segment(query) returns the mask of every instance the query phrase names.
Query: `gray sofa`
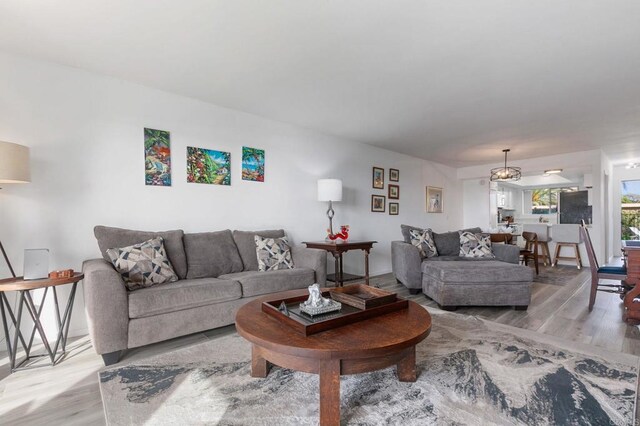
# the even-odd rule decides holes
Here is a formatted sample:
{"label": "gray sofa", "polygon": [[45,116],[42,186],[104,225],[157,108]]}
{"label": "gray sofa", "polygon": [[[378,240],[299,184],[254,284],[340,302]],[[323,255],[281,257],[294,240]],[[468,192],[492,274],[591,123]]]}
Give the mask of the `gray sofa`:
{"label": "gray sofa", "polygon": [[[529,267],[519,265],[519,248],[513,245],[499,244],[492,244],[492,249],[495,259],[464,258],[459,256],[459,231],[432,234],[439,256],[422,259],[418,248],[410,244],[409,230],[418,228],[402,225],[403,241],[393,241],[391,246],[392,252],[392,269],[396,280],[406,286],[412,294],[423,293],[435,301],[443,309],[452,310],[459,306],[513,306],[517,309],[526,309],[530,301],[531,293],[530,289],[533,278],[533,272]],[[464,230],[476,233],[482,232],[478,227]]]}
{"label": "gray sofa", "polygon": [[[106,366],[117,362],[124,350],[234,323],[236,311],[245,303],[267,294],[292,289],[304,288],[316,282],[322,286],[326,285],[326,252],[298,246],[292,247],[294,269],[259,272],[254,239],[255,234],[265,237],[284,237],[284,230],[262,231],[224,231],[193,234],[186,234],[181,230],[161,232],[147,232],[97,226],[94,230],[103,259],[88,260],[83,263],[85,308],[91,340],[97,353],[102,356]],[[127,292],[121,276],[113,267],[106,254],[106,249],[136,244],[158,236],[163,237],[167,255],[180,281]]]}

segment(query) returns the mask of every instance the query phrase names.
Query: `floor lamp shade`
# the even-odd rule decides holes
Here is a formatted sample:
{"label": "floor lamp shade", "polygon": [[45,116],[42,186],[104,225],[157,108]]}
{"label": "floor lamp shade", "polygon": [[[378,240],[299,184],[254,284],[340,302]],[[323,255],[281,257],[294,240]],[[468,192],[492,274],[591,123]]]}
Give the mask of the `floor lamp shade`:
{"label": "floor lamp shade", "polygon": [[31,181],[29,161],[29,148],[24,146],[12,143],[0,141],[0,183],[27,183]]}
{"label": "floor lamp shade", "polygon": [[321,179],[317,181],[318,189],[318,201],[342,201],[342,181],[338,179]]}

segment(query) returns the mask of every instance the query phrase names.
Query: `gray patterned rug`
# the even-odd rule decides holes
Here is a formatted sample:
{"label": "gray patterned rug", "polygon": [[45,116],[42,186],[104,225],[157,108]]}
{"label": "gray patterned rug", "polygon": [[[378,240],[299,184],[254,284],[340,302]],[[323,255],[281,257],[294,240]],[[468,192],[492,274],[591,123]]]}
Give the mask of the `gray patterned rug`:
{"label": "gray patterned rug", "polygon": [[[539,275],[534,274],[534,282],[537,282],[547,284],[563,286],[570,282],[573,278],[577,277],[585,269],[579,270],[574,265],[559,265],[555,267],[545,266],[543,264],[539,264]],[[533,269],[533,266],[529,266]]]}
{"label": "gray patterned rug", "polygon": [[[634,424],[639,357],[621,354],[613,354],[582,345],[561,343],[555,338],[462,315],[433,310],[433,333],[417,347],[418,377],[417,383],[400,383],[392,368],[372,373],[341,377],[342,424],[447,425],[629,425]],[[236,333],[131,364],[100,372],[100,385],[107,421],[111,425],[188,425],[201,424],[244,425],[313,425],[318,423],[318,376],[274,367],[266,379],[250,378],[250,345]]]}

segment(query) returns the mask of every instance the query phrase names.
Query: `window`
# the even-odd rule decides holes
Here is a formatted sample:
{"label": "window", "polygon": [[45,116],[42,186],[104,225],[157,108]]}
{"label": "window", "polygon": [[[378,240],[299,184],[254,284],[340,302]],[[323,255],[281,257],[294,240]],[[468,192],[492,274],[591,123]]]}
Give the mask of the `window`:
{"label": "window", "polygon": [[640,180],[634,180],[632,181],[623,181],[621,184],[621,215],[622,213],[621,224],[622,240],[640,240]]}
{"label": "window", "polygon": [[565,188],[539,188],[531,190],[531,213],[536,215],[547,214],[556,214],[558,211],[558,201],[560,192],[566,192],[577,191],[578,187],[567,187]]}

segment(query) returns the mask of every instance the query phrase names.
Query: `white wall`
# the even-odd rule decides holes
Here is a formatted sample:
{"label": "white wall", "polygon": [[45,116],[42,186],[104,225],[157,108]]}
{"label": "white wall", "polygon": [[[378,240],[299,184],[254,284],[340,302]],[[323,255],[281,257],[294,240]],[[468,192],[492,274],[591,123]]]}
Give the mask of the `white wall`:
{"label": "white wall", "polygon": [[[316,201],[316,179],[327,177],[341,178],[344,183],[344,201],[336,204],[335,224],[350,224],[353,239],[374,239],[378,241],[370,257],[372,274],[390,272],[390,241],[400,238],[400,223],[421,224],[442,230],[459,228],[462,222],[461,197],[454,169],[381,149],[316,133],[311,131],[134,84],[66,67],[0,54],[0,140],[31,146],[32,183],[27,185],[7,185],[0,193],[0,235],[18,272],[22,271],[22,249],[45,247],[51,250],[50,268],[81,268],[82,260],[100,256],[92,229],[98,224],[148,230],[183,229],[187,232],[235,229],[285,228],[294,243],[323,239],[327,225],[326,205]],[[228,187],[186,183],[186,146],[191,146],[230,151],[232,156],[232,185]],[[173,187],[149,187],[144,185],[143,127],[171,131],[173,178]],[[385,167],[387,182],[389,166],[400,170],[400,214],[396,216],[370,212],[370,194],[387,195],[386,191],[371,189],[372,166]],[[240,155],[242,145],[266,149],[266,183],[241,181]],[[426,214],[425,209],[425,185],[442,186],[445,192],[445,214]],[[82,296],[76,303],[71,332],[76,335],[85,331]],[[344,268],[357,274],[363,271],[361,253],[348,253]],[[51,323],[50,312],[44,312]]]}
{"label": "white wall", "polygon": [[484,230],[491,228],[491,216],[490,214],[493,210],[490,204],[490,192],[488,179],[471,179],[462,181],[463,195],[463,228],[479,227]]}

